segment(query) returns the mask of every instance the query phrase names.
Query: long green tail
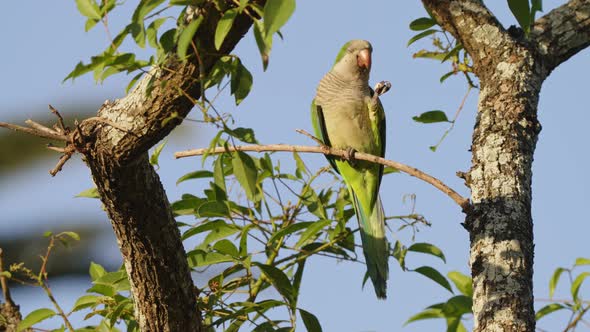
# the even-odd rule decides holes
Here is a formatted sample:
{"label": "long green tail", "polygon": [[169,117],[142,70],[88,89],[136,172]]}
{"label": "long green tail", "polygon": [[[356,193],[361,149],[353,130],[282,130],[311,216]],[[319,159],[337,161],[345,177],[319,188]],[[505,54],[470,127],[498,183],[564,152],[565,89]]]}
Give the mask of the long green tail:
{"label": "long green tail", "polygon": [[362,245],[367,267],[368,273],[374,287],[376,294],[379,299],[385,299],[389,268],[388,260],[389,256],[389,244],[385,236],[385,225],[383,208],[380,196],[376,199],[373,207],[368,216],[360,204],[356,194],[351,190],[355,210],[361,231],[361,235]]}

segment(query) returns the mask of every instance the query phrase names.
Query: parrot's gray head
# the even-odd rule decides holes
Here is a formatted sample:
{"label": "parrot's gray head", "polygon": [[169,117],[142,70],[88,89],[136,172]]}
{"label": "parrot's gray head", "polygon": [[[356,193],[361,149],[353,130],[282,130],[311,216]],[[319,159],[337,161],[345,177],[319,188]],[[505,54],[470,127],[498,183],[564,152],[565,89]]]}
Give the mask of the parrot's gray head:
{"label": "parrot's gray head", "polygon": [[344,45],[341,49],[332,68],[332,72],[344,80],[357,80],[359,79],[368,81],[371,67],[371,62],[372,46],[367,40],[351,40]]}

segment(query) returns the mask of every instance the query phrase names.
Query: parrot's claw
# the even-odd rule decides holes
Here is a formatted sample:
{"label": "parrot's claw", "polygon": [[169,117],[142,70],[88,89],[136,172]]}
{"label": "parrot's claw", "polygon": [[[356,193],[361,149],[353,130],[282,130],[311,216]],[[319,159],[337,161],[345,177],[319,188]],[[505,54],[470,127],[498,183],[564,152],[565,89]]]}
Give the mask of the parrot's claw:
{"label": "parrot's claw", "polygon": [[345,154],[344,159],[348,161],[348,162],[351,166],[355,166],[356,162],[355,155],[356,151],[354,148],[350,147],[349,147],[345,150]]}
{"label": "parrot's claw", "polygon": [[380,96],[384,94],[389,91],[392,85],[391,84],[389,81],[380,81],[380,82],[376,84],[374,90],[376,94],[376,95]]}

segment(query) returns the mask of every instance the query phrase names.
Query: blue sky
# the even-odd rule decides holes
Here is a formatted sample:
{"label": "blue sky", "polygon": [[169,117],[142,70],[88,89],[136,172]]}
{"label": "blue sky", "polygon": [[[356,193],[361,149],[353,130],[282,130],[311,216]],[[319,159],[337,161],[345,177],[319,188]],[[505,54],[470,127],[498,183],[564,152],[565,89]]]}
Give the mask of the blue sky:
{"label": "blue sky", "polygon": [[[428,40],[406,49],[406,42],[414,34],[408,28],[409,21],[424,15],[419,1],[397,6],[388,1],[298,1],[296,12],[283,31],[285,41],[275,40],[268,71],[263,72],[253,37],[249,35],[235,51],[254,75],[254,85],[250,96],[236,109],[231,98],[219,99],[218,108],[233,114],[239,126],[254,128],[261,143],[311,144],[310,140],[294,132],[298,128],[310,130],[309,107],[317,83],[329,68],[340,46],[348,40],[358,38],[370,40],[374,48],[372,82],[389,79],[394,87],[382,99],[387,115],[387,157],[414,166],[439,178],[465,196],[469,193],[455,173],[468,170],[471,156],[469,150],[476,111],[477,91],[472,91],[454,129],[435,154],[428,149],[447,128],[443,125],[421,125],[410,118],[428,110],[441,109],[453,115],[467,89],[460,77],[453,77],[441,85],[437,79],[450,69],[434,61],[412,59],[412,53],[428,45]],[[590,181],[585,175],[589,160],[584,132],[590,119],[587,101],[587,70],[590,66],[590,52],[586,50],[555,70],[544,84],[539,105],[539,115],[542,126],[533,167],[533,214],[535,226],[535,296],[540,299],[548,298],[548,279],[556,266],[570,266],[577,257],[590,255],[585,243],[590,228],[584,206],[590,202]],[[89,33],[84,33],[84,19],[78,14],[73,1],[32,2],[7,2],[0,30],[4,46],[0,58],[4,80],[0,80],[0,121],[20,121],[46,114],[48,102],[59,108],[85,101],[95,102],[98,107],[102,101],[122,96],[130,77],[123,75],[113,76],[101,85],[95,84],[90,76],[61,84],[62,80],[78,61],[85,60],[102,50],[108,42],[104,29],[98,26]],[[360,285],[364,272],[363,266],[313,258],[304,278],[300,307],[315,313],[327,331],[398,331],[406,319],[428,305],[447,299],[450,294],[427,279],[403,271],[392,261],[388,301],[377,301],[370,287],[362,291]],[[0,208],[3,212],[0,234],[43,233],[70,214],[107,222],[98,201],[72,198],[75,194],[92,186],[88,171],[78,159],[70,163],[53,179],[46,173],[55,163],[57,156],[0,178]],[[405,194],[417,194],[417,210],[432,222],[432,227],[418,232],[417,241],[434,243],[447,255],[447,264],[417,255],[408,256],[408,266],[432,265],[444,272],[458,270],[468,274],[468,234],[460,225],[464,216],[450,199],[423,182],[405,175],[388,175],[381,186],[387,215],[407,214],[409,206],[401,201]],[[196,188],[189,182],[176,186],[175,179],[201,165],[198,159],[173,160],[174,151],[206,145],[212,132],[188,121],[182,126],[195,134],[173,137],[161,156],[161,176],[171,201]],[[58,281],[56,291],[64,303],[70,303],[88,287],[82,283],[78,288],[60,287]],[[39,305],[30,289],[14,294],[26,313]],[[488,3],[505,26],[516,24],[503,2]],[[110,18],[112,31],[118,31],[130,14],[131,1]],[[444,322],[431,321],[409,325],[405,330],[412,331],[444,330]],[[116,260],[118,256],[113,240],[104,243],[106,254],[96,253],[95,260],[101,262]],[[551,330],[564,326],[566,316],[540,321],[539,327]],[[310,154],[304,158],[314,168],[325,166],[325,158]],[[54,225],[40,224],[41,216],[54,215]],[[562,2],[545,1],[546,12]],[[560,287],[556,298],[567,296],[568,288]],[[393,235],[407,241],[408,232]],[[148,55],[150,50],[138,50],[139,54]],[[291,157],[286,153],[283,158],[288,164]],[[588,290],[582,287],[581,294],[588,294]]]}

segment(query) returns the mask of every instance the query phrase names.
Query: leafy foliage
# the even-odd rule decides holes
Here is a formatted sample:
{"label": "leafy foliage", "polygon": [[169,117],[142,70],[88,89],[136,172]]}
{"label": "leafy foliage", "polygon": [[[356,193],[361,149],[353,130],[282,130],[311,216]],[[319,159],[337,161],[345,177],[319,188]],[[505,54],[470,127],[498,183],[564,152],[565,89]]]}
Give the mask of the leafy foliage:
{"label": "leafy foliage", "polygon": [[[299,297],[306,264],[311,257],[322,256],[345,262],[362,262],[358,255],[358,230],[348,192],[342,184],[326,186],[326,178],[333,182],[335,175],[326,168],[310,170],[298,153],[293,154],[294,170],[287,170],[270,153],[258,158],[240,151],[212,156],[206,153],[202,160],[213,169],[196,169],[180,177],[177,182],[198,181],[205,189],[185,194],[171,205],[187,247],[189,267],[195,272],[209,271],[210,279],[197,281],[199,307],[203,312],[204,323],[211,328],[237,332],[247,323],[251,331],[290,331],[295,329],[299,317],[308,331],[322,331],[321,318],[299,306]],[[123,72],[136,74],[131,80],[128,90],[146,73],[145,67],[162,65],[172,56],[181,61],[198,61],[200,48],[198,37],[204,18],[201,13],[188,22],[182,9],[176,18],[177,27],[161,31],[170,18],[162,14],[182,7],[203,5],[204,0],[141,0],[137,6],[129,23],[119,32],[102,53],[92,57],[88,63],[80,63],[67,75],[66,80],[92,72],[96,81],[102,81],[112,75]],[[419,274],[453,294],[445,301],[431,305],[407,320],[406,324],[426,319],[444,319],[448,331],[466,331],[463,321],[471,312],[473,291],[471,278],[457,271],[449,272],[446,276],[432,266],[409,267],[408,253],[426,255],[447,262],[443,251],[431,243],[413,242],[417,227],[430,224],[412,209],[409,215],[387,217],[388,227],[397,225],[397,232],[413,230],[412,243],[395,242],[390,253],[402,270]],[[99,325],[76,330],[116,331],[124,324],[128,331],[138,331],[128,279],[124,268],[110,272],[92,261],[89,268],[92,285],[67,314],[54,299],[54,309],[40,308],[27,315],[18,328],[23,330],[51,317],[60,316],[64,322],[59,330],[72,329],[68,317],[72,312],[87,311],[85,318],[100,317]],[[238,55],[221,55],[208,75],[201,73],[202,99],[193,101],[202,111],[203,120],[218,130],[208,147],[224,147],[237,142],[258,143],[252,128],[234,127],[231,115],[219,112],[203,92],[216,88],[220,94],[228,86],[237,106],[247,97],[252,88],[253,77]],[[253,0],[241,0],[232,2],[212,1],[222,14],[215,29],[214,44],[216,49],[221,49],[238,15],[248,15],[253,21],[253,31],[264,69],[268,66],[273,39],[295,11],[295,0],[268,0],[263,8]],[[458,74],[464,75],[469,90],[475,86],[471,58],[460,43],[441,28],[431,14],[411,21],[410,30],[419,32],[408,40],[408,47],[427,37],[432,37],[432,48],[418,50],[413,57],[437,60],[451,65],[452,70],[440,77],[441,83]],[[579,258],[571,269],[557,268],[550,281],[550,297],[552,297],[563,273],[569,274],[571,300],[550,303],[537,311],[537,320],[558,310],[570,310],[573,317],[582,317],[590,308],[580,297],[580,290],[590,272],[574,273],[574,268],[590,264],[590,259]],[[80,238],[76,233],[64,232],[56,235],[46,234],[50,242],[41,270],[36,274],[21,264],[15,264],[2,276],[19,282],[23,278],[44,289],[51,299],[45,267],[55,240],[65,245]],[[87,20],[84,28],[88,31],[99,23],[107,25],[107,17],[118,5],[116,1],[76,0],[77,8]],[[508,0],[509,7],[527,34],[536,12],[542,10],[541,0],[524,1]],[[441,141],[452,128],[458,113],[451,121],[443,110],[432,110],[414,117],[415,122],[426,123],[451,122]],[[129,36],[137,46],[154,48],[155,55],[146,60],[136,59],[135,54],[119,50]],[[149,162],[157,167],[164,143],[155,148]],[[99,198],[97,189],[88,189],[77,196]],[[385,174],[397,173],[395,169],[386,169]]]}
{"label": "leafy foliage", "polygon": [[[570,268],[560,267],[556,268],[549,281],[549,291],[550,303],[545,305],[536,311],[536,319],[538,320],[554,312],[565,310],[569,312],[570,316],[569,322],[564,331],[574,331],[578,324],[583,321],[586,314],[590,309],[590,304],[580,296],[580,290],[586,280],[590,275],[590,271],[578,271],[582,268],[587,269],[590,264],[590,259],[581,257],[576,259],[575,263]],[[553,298],[558,285],[564,274],[566,275],[570,285],[569,290],[569,295],[564,299],[557,300]]]}

